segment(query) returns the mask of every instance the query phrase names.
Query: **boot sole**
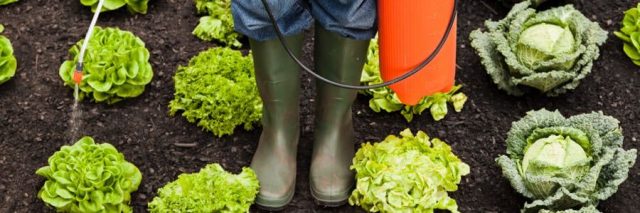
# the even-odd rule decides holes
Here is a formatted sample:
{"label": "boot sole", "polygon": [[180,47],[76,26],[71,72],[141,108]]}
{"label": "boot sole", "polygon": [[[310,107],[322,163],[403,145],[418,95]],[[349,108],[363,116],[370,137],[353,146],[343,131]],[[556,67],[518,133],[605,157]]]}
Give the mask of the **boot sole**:
{"label": "boot sole", "polygon": [[348,203],[349,193],[350,192],[352,187],[347,188],[347,190],[343,193],[337,193],[344,196],[344,198],[334,199],[322,199],[318,194],[313,188],[311,185],[310,190],[311,196],[313,197],[316,204],[321,206],[328,207],[338,207],[344,205]]}
{"label": "boot sole", "polygon": [[284,202],[280,200],[271,200],[262,198],[258,195],[255,200],[256,207],[257,207],[262,210],[269,211],[283,211],[292,200],[294,196],[295,192],[295,189],[288,194],[284,200]]}

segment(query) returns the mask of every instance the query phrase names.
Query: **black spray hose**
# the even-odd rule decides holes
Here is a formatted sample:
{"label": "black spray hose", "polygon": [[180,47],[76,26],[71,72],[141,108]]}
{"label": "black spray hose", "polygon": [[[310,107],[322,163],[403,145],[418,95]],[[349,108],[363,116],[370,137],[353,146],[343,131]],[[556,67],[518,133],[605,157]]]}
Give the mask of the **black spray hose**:
{"label": "black spray hose", "polygon": [[262,0],[262,3],[269,17],[277,36],[288,55],[304,70],[316,78],[324,82],[341,88],[357,90],[366,90],[389,86],[397,83],[412,76],[417,73],[430,63],[439,53],[445,44],[454,26],[457,15],[457,0],[454,0],[454,4],[446,31],[437,46],[435,50],[416,67],[410,71],[398,77],[383,83],[372,85],[350,85],[344,84],[330,80],[322,76],[305,66],[293,53],[286,43],[284,37],[270,8],[266,1],[267,0]]}

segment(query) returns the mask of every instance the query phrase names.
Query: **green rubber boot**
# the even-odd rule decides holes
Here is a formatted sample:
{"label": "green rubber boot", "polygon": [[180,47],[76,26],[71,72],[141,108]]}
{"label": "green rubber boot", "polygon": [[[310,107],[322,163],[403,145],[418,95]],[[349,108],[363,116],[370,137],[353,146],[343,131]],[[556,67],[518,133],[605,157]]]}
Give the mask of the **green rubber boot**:
{"label": "green rubber boot", "polygon": [[[311,194],[319,204],[332,207],[345,204],[353,187],[354,181],[354,174],[349,168],[355,153],[355,139],[352,118],[352,111],[351,106],[357,95],[357,90],[343,89],[317,80],[317,90],[318,94],[316,108],[315,137],[310,172],[310,186]],[[350,39],[324,29],[316,24],[315,33],[315,70],[320,74],[331,80],[346,84],[355,85],[359,83],[369,44],[369,40],[358,40]]]}
{"label": "green rubber boot", "polygon": [[[295,191],[296,169],[296,158],[299,135],[299,106],[300,84],[300,68],[286,53],[278,39],[266,41],[251,40],[250,43],[254,60],[257,84],[263,103],[263,113],[262,124],[263,128],[258,147],[252,159],[251,168],[255,171],[260,182],[260,190],[255,202],[259,207],[272,211],[281,210],[291,201]],[[287,44],[297,56],[301,56],[303,41],[303,34],[286,37]]]}

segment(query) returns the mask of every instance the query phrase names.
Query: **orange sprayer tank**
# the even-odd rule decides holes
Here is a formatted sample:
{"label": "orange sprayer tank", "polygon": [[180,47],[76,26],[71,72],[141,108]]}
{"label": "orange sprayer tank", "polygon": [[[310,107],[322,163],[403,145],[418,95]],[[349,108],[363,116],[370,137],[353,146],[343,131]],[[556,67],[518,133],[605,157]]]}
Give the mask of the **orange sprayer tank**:
{"label": "orange sprayer tank", "polygon": [[[414,68],[434,51],[446,31],[454,4],[454,0],[378,0],[379,24],[379,40],[381,76],[386,81],[393,79],[409,71]],[[394,85],[390,86],[392,90],[396,92],[402,102],[409,105],[415,105],[424,97],[439,92],[447,92],[454,86],[456,63],[456,28],[455,24],[445,44],[439,53],[430,64],[414,75]]]}

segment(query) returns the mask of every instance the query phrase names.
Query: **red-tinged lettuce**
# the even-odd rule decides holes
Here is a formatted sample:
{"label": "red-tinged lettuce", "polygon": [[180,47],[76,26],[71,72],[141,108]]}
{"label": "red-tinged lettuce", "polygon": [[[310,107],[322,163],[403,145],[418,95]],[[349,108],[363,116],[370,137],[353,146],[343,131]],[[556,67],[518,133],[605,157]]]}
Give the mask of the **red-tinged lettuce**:
{"label": "red-tinged lettuce", "polygon": [[[10,41],[7,37],[0,35],[0,84],[5,82],[12,78],[15,74],[17,67],[17,61],[14,55],[12,45]],[[0,24],[0,33],[4,32],[4,26]]]}
{"label": "red-tinged lettuce", "polygon": [[[135,13],[146,14],[148,7],[148,0],[105,0],[103,6],[102,11],[109,11],[116,10],[122,7],[126,6],[130,13]],[[95,12],[98,4],[100,0],[80,0],[81,4],[85,6],[90,6],[93,12]]]}
{"label": "red-tinged lettuce", "polygon": [[253,124],[259,121],[262,116],[262,102],[257,89],[253,69],[253,62],[251,55],[243,56],[241,52],[227,48],[220,48],[216,47],[202,52],[190,60],[188,66],[179,66],[174,78],[175,86],[174,100],[169,103],[170,114],[174,115],[181,111],[183,116],[190,122],[197,122],[199,126],[212,132],[219,137],[229,134],[233,134],[235,127],[241,125],[248,130],[253,129]]}
{"label": "red-tinged lettuce", "polygon": [[499,21],[485,21],[486,30],[479,29],[470,33],[471,45],[479,56],[487,72],[500,89],[505,90],[509,95],[521,96],[528,92],[536,92],[543,93],[549,96],[557,96],[577,87],[581,81],[591,72],[594,62],[599,56],[599,47],[607,40],[607,32],[596,23],[591,21],[571,5],[555,8],[539,12],[530,7],[531,3],[527,1],[515,5],[506,17]]}
{"label": "red-tinged lettuce", "polygon": [[627,179],[630,168],[634,165],[637,155],[636,149],[626,150],[622,149],[623,139],[622,131],[617,119],[598,113],[581,114],[566,119],[557,111],[553,112],[544,110],[532,111],[519,121],[514,122],[506,140],[507,148],[507,155],[503,155],[496,159],[503,172],[504,176],[510,181],[514,189],[533,201],[525,204],[521,212],[577,212],[581,208],[580,212],[598,212],[595,208],[599,202],[605,200],[611,196],[618,190],[618,186]]}
{"label": "red-tinged lettuce", "polygon": [[47,160],[49,165],[36,170],[37,174],[47,179],[43,187],[38,193],[38,197],[48,205],[56,208],[57,212],[107,213],[133,212],[129,205],[131,198],[130,193],[137,190],[142,178],[141,174],[136,166],[126,161],[123,155],[108,143],[96,144],[91,137],[84,137],[71,146],[64,146]]}
{"label": "red-tinged lettuce", "polygon": [[198,14],[205,14],[206,16],[201,17],[198,24],[192,34],[205,41],[210,41],[214,40],[222,43],[226,46],[235,47],[240,47],[243,45],[237,39],[241,36],[235,32],[233,19],[231,11],[231,0],[195,0],[196,8]]}
{"label": "red-tinged lettuce", "polygon": [[632,59],[633,63],[640,66],[640,2],[637,6],[626,11],[622,23],[622,27],[619,32],[614,32],[615,35],[623,41],[623,50],[630,59]]}
{"label": "red-tinged lettuce", "polygon": [[248,212],[259,190],[259,183],[256,174],[249,168],[243,168],[242,172],[236,175],[228,173],[219,164],[209,164],[198,173],[188,174],[181,174],[176,181],[169,183],[158,190],[158,196],[153,199],[149,204],[149,211],[153,213],[196,212]]}
{"label": "red-tinged lettuce", "polygon": [[11,3],[17,2],[19,0],[0,0],[0,6],[5,5],[7,5]]}
{"label": "red-tinged lettuce", "polygon": [[[127,98],[132,98],[141,95],[153,77],[153,71],[149,59],[150,55],[143,41],[130,32],[114,28],[104,28],[96,27],[87,48],[84,60],[84,76],[79,87],[80,91],[79,95],[80,99],[88,96],[97,102],[106,102],[110,104],[118,102]],[[73,79],[73,75],[83,40],[81,40],[68,51],[72,59],[64,62],[60,67],[59,74],[66,85],[72,88],[76,85]]]}
{"label": "red-tinged lettuce", "polygon": [[469,174],[471,168],[452,153],[451,147],[444,142],[436,138],[431,139],[424,132],[420,131],[415,135],[407,128],[400,133],[400,137],[392,135],[387,137],[384,141],[375,144],[365,143],[356,153],[351,169],[355,170],[357,182],[356,187],[349,199],[350,205],[357,205],[370,212],[432,212],[436,209],[445,210],[457,213],[458,209],[456,201],[448,196],[448,192],[457,191],[462,176]]}
{"label": "red-tinged lettuce", "polygon": [[[433,119],[438,121],[444,118],[448,112],[447,103],[451,103],[456,112],[460,112],[467,100],[467,95],[457,91],[462,87],[459,85],[453,87],[448,93],[438,93],[425,97],[419,101],[419,103],[413,106],[406,105],[402,103],[396,93],[392,91],[389,87],[383,87],[375,89],[363,90],[362,93],[373,97],[369,101],[370,108],[376,112],[384,111],[389,112],[394,112],[399,111],[408,122],[412,121],[415,115],[421,115],[424,110],[429,109]],[[368,51],[367,62],[364,66],[361,79],[361,83],[365,85],[373,85],[383,83],[379,67],[379,49],[376,36],[371,42]]]}

